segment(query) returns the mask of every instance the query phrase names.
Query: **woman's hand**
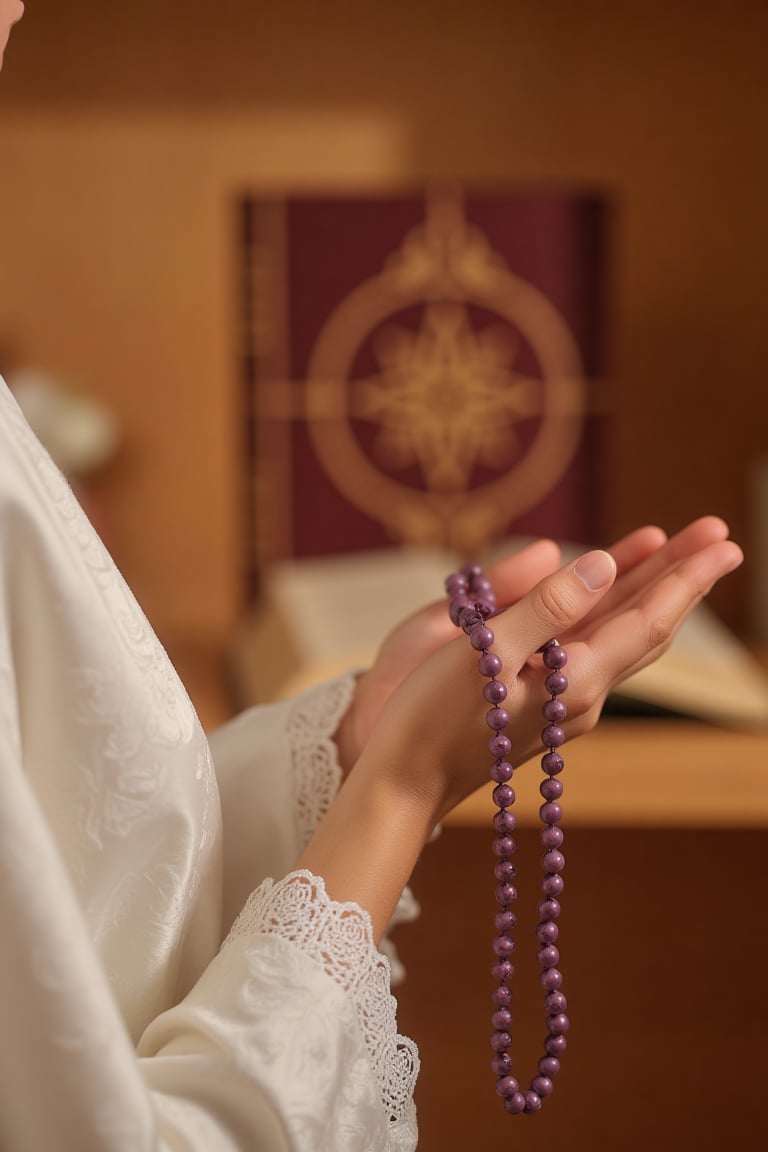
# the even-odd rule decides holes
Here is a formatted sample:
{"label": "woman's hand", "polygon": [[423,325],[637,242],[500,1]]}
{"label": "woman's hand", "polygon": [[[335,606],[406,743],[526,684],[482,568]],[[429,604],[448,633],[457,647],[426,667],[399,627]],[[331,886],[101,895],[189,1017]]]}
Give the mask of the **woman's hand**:
{"label": "woman's hand", "polygon": [[[742,563],[741,549],[727,538],[727,525],[713,516],[696,521],[668,541],[657,528],[642,529],[621,541],[610,553],[592,552],[540,580],[527,594],[488,622],[496,636],[493,648],[503,661],[501,678],[509,690],[504,705],[513,718],[505,734],[512,740],[511,761],[517,766],[541,750],[542,706],[545,699],[542,660],[536,651],[554,635],[567,647],[569,688],[563,699],[569,709],[564,727],[569,740],[594,727],[608,693],[629,676],[659,657],[667,648],[683,620],[718,579]],[[385,771],[398,777],[400,787],[420,795],[434,805],[437,819],[488,778],[490,731],[485,722],[486,704],[481,694],[484,681],[477,670],[477,656],[464,636],[460,634],[438,647],[398,685],[381,710],[361,756],[360,768],[374,758]],[[418,616],[405,627],[421,626]]]}
{"label": "woman's hand", "polygon": [[[408,621],[384,646],[375,704],[366,712],[364,691],[358,739],[364,742],[360,756],[297,865],[323,876],[333,899],[354,901],[370,910],[376,939],[385,929],[400,894],[433,827],[453,807],[488,779],[492,756],[486,747],[490,737],[476,653],[462,634],[446,640],[447,629],[437,619],[437,608]],[[643,529],[620,542],[611,553],[591,552],[555,572],[547,573],[490,623],[495,635],[493,650],[501,657],[511,722],[505,733],[513,743],[509,760],[517,766],[541,750],[543,671],[539,648],[555,636],[568,647],[565,731],[569,740],[594,726],[609,690],[663,653],[685,617],[717,580],[741,564],[743,556],[722,521],[709,516],[692,524],[668,541],[658,529]],[[503,604],[516,588],[513,568],[492,570]],[[548,553],[535,554],[529,573],[554,561],[550,545]],[[498,576],[512,571],[504,592]]]}
{"label": "woman's hand", "polygon": [[[355,763],[372,732],[387,701],[409,673],[440,648],[456,638],[457,632],[448,615],[444,598],[421,609],[395,627],[382,644],[371,668],[359,677],[353,701],[336,734],[340,762],[345,776]],[[552,540],[540,540],[505,558],[490,571],[500,605],[507,605],[520,599],[545,576],[556,570],[560,561],[560,549]]]}
{"label": "woman's hand", "polygon": [[[440,648],[457,637],[457,631],[448,616],[446,599],[442,599],[427,606],[399,624],[384,641],[371,668],[359,677],[353,701],[336,734],[340,762],[345,776],[357,760],[371,734],[388,699],[410,672]],[[556,570],[560,562],[560,549],[553,541],[544,539],[536,542],[506,557],[490,569],[487,574],[493,583],[499,606],[505,607],[517,602],[541,580]],[[620,574],[636,570],[642,562],[659,551],[666,542],[666,537],[660,528],[648,527],[633,532],[610,549]]]}

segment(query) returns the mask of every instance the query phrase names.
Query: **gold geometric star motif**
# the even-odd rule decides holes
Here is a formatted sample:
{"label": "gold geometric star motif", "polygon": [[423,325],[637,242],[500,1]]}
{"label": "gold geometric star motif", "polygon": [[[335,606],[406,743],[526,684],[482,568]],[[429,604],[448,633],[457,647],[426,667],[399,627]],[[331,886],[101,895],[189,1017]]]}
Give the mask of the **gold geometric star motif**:
{"label": "gold geometric star motif", "polygon": [[543,382],[515,370],[514,363],[520,347],[511,327],[499,324],[476,329],[465,305],[450,302],[428,303],[418,331],[391,324],[380,330],[374,342],[374,353],[381,369],[376,375],[355,381],[351,405],[354,417],[379,426],[374,450],[382,463],[393,470],[419,466],[427,490],[434,492],[463,492],[468,488],[474,466],[480,464],[496,469],[506,469],[522,452],[515,423],[541,415]]}

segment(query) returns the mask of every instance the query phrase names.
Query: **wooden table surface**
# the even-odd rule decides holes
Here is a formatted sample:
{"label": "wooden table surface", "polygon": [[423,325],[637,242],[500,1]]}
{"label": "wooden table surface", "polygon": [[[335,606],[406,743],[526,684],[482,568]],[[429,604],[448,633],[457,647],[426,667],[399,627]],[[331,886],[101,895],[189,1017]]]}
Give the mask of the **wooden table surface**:
{"label": "wooden table surface", "polygon": [[[768,731],[734,732],[701,723],[678,720],[604,718],[593,732],[562,749],[566,765],[563,774],[565,820],[568,826],[695,827],[768,827]],[[535,760],[515,773],[516,802],[515,809],[521,824],[537,822],[541,798],[537,789],[542,775]],[[490,784],[469,798],[447,818],[446,823],[472,827],[488,824],[493,810]]]}
{"label": "wooden table surface", "polygon": [[[566,766],[563,774],[565,818],[567,826],[768,828],[768,729],[733,731],[693,720],[603,717],[594,732],[563,747]],[[226,692],[222,655],[178,643],[168,647],[207,730],[228,719],[236,708]],[[517,796],[515,809],[522,824],[538,823],[540,769],[535,759],[515,773]],[[474,794],[449,816],[445,823],[465,827],[488,826],[493,808],[490,785]],[[763,656],[768,667],[768,651]]]}

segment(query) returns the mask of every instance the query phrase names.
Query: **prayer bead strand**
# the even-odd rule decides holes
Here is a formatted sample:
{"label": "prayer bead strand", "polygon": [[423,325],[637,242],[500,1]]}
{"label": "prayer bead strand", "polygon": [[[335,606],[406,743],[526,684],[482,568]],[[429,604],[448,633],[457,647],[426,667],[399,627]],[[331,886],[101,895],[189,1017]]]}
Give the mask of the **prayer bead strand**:
{"label": "prayer bead strand", "polygon": [[569,1025],[559,963],[558,925],[565,859],[562,850],[561,808],[563,759],[558,750],[566,738],[561,725],[568,711],[560,697],[569,684],[562,670],[567,662],[567,652],[554,638],[540,649],[547,672],[545,686],[550,698],[541,707],[546,724],[540,736],[546,751],[540,762],[545,778],[539,787],[543,800],[539,813],[543,826],[539,837],[543,848],[541,889],[545,898],[538,905],[539,922],[536,928],[541,985],[545,992],[546,1027],[545,1052],[526,1091],[512,1074],[511,1048],[513,955],[516,947],[512,935],[517,922],[514,909],[517,899],[514,832],[518,821],[511,809],[516,799],[512,782],[515,768],[505,759],[511,751],[511,742],[504,732],[512,717],[502,705],[509,691],[499,677],[502,670],[501,660],[491,649],[495,636],[486,623],[496,610],[496,597],[478,564],[469,564],[446,579],[450,619],[466,633],[473,648],[479,652],[478,669],[487,680],[482,695],[491,706],[485,717],[492,734],[488,746],[494,760],[489,773],[495,785],[492,798],[498,810],[493,817],[497,913],[495,917],[494,960],[491,972],[498,983],[492,994],[492,1069],[505,1110],[511,1114],[536,1113],[553,1090],[553,1080],[560,1070],[560,1057],[566,1048]]}

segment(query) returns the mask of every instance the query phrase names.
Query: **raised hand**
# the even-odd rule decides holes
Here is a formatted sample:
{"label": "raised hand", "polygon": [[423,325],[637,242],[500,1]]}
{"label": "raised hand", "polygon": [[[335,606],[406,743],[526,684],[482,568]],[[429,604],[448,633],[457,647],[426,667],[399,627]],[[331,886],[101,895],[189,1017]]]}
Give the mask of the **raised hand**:
{"label": "raised hand", "polygon": [[[440,648],[456,638],[456,629],[448,617],[445,600],[439,600],[418,611],[400,623],[385,639],[371,668],[360,677],[352,704],[336,736],[340,759],[345,773],[353,766],[371,734],[388,699],[410,672]],[[540,540],[507,557],[491,569],[500,604],[511,604],[520,599],[548,574],[556,570],[560,560],[560,550],[552,540]]]}
{"label": "raised hand", "polygon": [[[371,668],[360,677],[353,702],[337,734],[340,758],[345,774],[356,761],[371,734],[388,699],[409,673],[441,647],[456,638],[457,634],[447,615],[445,599],[427,606],[398,625],[384,641]],[[556,570],[560,561],[560,550],[553,541],[544,539],[504,558],[487,572],[495,588],[499,605],[506,608],[523,598],[539,581]],[[659,556],[667,543],[666,535],[657,527],[644,527],[619,540],[611,549],[622,582],[631,578],[633,587],[642,587],[655,573],[646,563],[657,556],[657,563],[664,563]],[[682,535],[690,543],[695,538],[701,539],[703,533],[694,525]],[[720,525],[717,531],[728,532],[722,522],[710,519],[702,524]]]}
{"label": "raised hand", "polygon": [[[355,901],[370,910],[376,938],[382,933],[431,829],[449,810],[487,780],[491,757],[476,653],[461,633],[448,641],[449,629],[436,617],[447,610],[445,604],[412,618],[385,644],[367,702],[364,677],[355,739],[361,748],[357,761],[298,864],[323,876],[334,899]],[[668,541],[658,529],[642,529],[618,543],[611,553],[590,552],[557,571],[547,573],[490,622],[495,638],[493,647],[504,663],[503,679],[509,690],[504,705],[513,718],[505,732],[514,746],[508,759],[519,765],[541,750],[543,668],[537,650],[555,635],[569,652],[566,732],[569,739],[592,728],[610,689],[664,652],[681,622],[713,584],[742,563],[741,549],[727,538],[727,526],[712,517],[697,521]],[[549,545],[534,555],[526,576],[517,580],[514,567],[491,570],[502,603],[511,600],[537,569],[552,563],[554,556]]]}
{"label": "raised hand", "polygon": [[[570,739],[594,727],[607,694],[620,682],[664,653],[684,618],[718,579],[742,563],[741,549],[727,538],[727,525],[710,516],[692,524],[668,541],[658,529],[644,529],[620,541],[611,553],[593,552],[545,577],[515,603],[488,621],[496,636],[494,648],[504,663],[502,678],[510,691],[505,706],[514,719],[507,733],[513,743],[512,759],[518,764],[534,755],[540,747],[543,666],[536,649],[556,635],[569,651],[566,733]],[[368,738],[373,745],[386,744],[389,764],[394,761],[394,740],[417,751],[424,772],[403,771],[412,783],[431,792],[442,814],[484,780],[485,707],[474,653],[463,635],[439,647],[404,679],[387,702]],[[378,730],[386,724],[386,737]]]}

